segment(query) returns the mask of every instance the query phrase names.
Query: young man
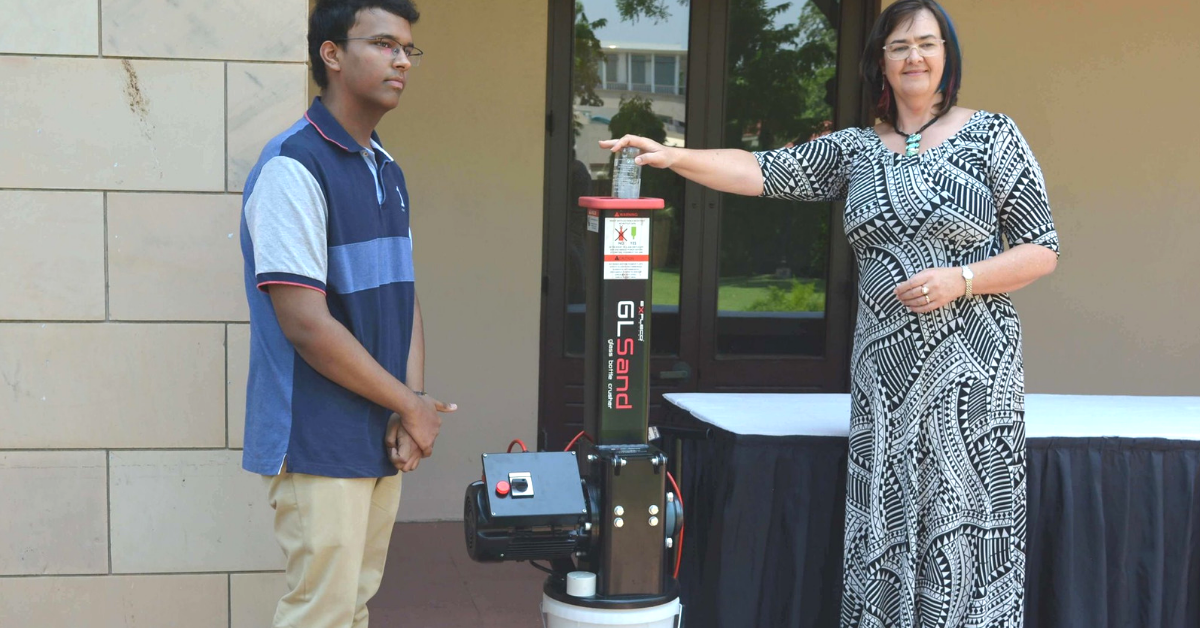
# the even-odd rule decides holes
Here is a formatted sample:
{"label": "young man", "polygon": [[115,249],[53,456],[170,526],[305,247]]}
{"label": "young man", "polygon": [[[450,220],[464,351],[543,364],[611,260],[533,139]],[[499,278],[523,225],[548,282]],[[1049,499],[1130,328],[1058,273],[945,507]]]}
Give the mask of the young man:
{"label": "young man", "polygon": [[373,131],[382,116],[397,106],[410,69],[420,61],[411,30],[420,15],[409,0],[321,0],[311,16],[308,38],[313,78],[323,91],[304,116],[266,146],[245,187],[241,236],[252,331],[243,468],[267,476],[277,538],[286,555],[289,592],[278,604],[275,627],[366,628],[368,619],[366,604],[378,589],[400,496],[401,480],[396,470],[411,471],[430,453],[442,423],[438,413],[457,409],[423,393],[424,344],[421,314],[414,287],[409,200],[403,174]]}

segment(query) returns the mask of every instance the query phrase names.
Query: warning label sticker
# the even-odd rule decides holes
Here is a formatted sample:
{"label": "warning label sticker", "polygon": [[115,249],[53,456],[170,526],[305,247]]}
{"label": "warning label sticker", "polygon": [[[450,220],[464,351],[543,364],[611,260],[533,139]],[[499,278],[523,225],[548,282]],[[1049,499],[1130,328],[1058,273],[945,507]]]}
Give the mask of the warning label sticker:
{"label": "warning label sticker", "polygon": [[639,279],[644,280],[649,278],[649,257],[650,241],[649,234],[650,218],[606,218],[603,249],[604,259],[603,279]]}
{"label": "warning label sticker", "polygon": [[599,210],[595,209],[589,209],[587,215],[587,230],[593,232],[599,232]]}

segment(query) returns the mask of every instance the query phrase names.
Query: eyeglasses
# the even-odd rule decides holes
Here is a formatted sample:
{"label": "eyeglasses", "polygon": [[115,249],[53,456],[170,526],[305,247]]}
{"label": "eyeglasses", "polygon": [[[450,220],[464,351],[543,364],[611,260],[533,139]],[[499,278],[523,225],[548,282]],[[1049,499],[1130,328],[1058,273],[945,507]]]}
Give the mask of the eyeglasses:
{"label": "eyeglasses", "polygon": [[[915,46],[905,43],[895,43],[882,47],[888,59],[897,61],[907,59]],[[915,47],[921,57],[929,57],[936,56],[942,53],[944,41],[942,39],[925,41],[918,44]]]}
{"label": "eyeglasses", "polygon": [[382,51],[387,51],[392,57],[393,61],[399,58],[401,52],[410,62],[413,67],[419,66],[422,57],[424,53],[418,48],[411,44],[401,45],[387,38],[373,37],[360,37],[356,38],[345,38],[333,41],[341,42],[356,41],[365,41]]}

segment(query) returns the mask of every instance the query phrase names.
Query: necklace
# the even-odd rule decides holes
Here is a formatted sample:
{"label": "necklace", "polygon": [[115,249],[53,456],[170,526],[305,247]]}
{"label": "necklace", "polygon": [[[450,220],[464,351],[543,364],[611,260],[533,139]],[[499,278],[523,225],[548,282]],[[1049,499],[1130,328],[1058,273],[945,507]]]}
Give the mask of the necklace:
{"label": "necklace", "polygon": [[917,155],[919,150],[919,144],[922,137],[921,133],[938,120],[940,116],[935,116],[913,134],[907,134],[900,130],[898,127],[894,126],[894,130],[902,136],[906,137],[905,156],[911,157]]}

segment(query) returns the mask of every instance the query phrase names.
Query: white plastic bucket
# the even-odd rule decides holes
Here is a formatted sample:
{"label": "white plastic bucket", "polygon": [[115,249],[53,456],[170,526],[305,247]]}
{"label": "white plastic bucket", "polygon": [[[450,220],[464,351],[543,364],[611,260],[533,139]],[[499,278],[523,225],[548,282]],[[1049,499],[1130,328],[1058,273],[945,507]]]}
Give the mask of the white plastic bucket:
{"label": "white plastic bucket", "polygon": [[546,628],[586,628],[620,626],[642,628],[675,628],[677,618],[680,614],[682,608],[678,598],[662,605],[637,609],[601,609],[570,605],[543,594],[542,609]]}

